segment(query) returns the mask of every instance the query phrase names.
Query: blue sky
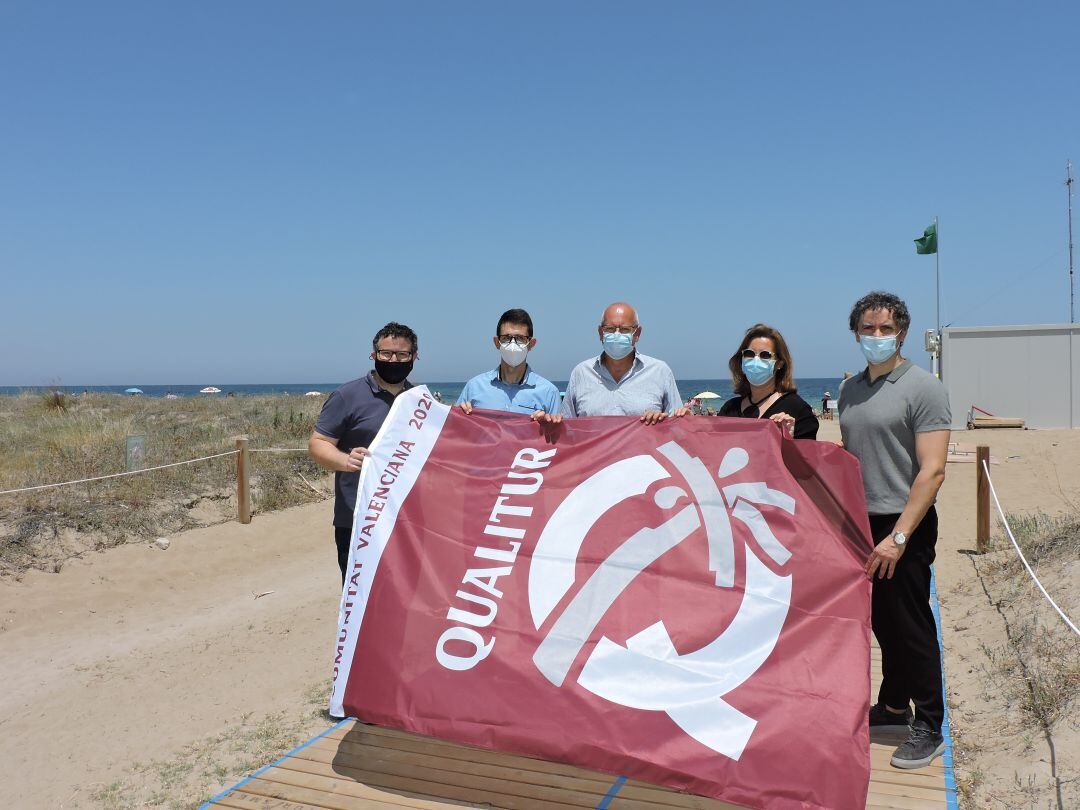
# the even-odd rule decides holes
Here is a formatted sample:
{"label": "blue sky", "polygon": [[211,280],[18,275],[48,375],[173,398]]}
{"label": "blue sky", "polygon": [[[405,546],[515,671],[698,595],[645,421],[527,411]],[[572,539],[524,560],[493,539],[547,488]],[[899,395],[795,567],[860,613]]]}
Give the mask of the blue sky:
{"label": "blue sky", "polygon": [[852,301],[871,288],[888,288],[905,297],[915,316],[910,355],[925,365],[921,331],[934,325],[934,258],[915,254],[912,241],[936,215],[941,217],[942,318],[958,325],[1064,322],[1068,317],[1064,165],[1080,158],[1078,3],[921,4],[548,2],[68,3],[6,1],[0,9],[0,270],[4,294],[0,385],[338,381],[366,372],[371,335],[389,319],[404,321],[419,331],[422,346],[414,380],[462,379],[496,363],[489,337],[502,310],[521,305],[534,314],[539,342],[532,364],[550,378],[565,378],[574,363],[598,351],[594,328],[606,303],[623,298],[639,306],[644,326],[641,350],[667,360],[679,377],[720,377],[745,328],[759,319],[779,327],[793,347],[797,376],[836,376],[861,364],[845,322]]}

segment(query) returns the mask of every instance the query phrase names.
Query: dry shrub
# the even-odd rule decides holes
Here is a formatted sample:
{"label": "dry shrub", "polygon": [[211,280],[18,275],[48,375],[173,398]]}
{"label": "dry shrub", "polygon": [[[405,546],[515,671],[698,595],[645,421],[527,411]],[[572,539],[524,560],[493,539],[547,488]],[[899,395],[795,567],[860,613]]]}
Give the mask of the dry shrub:
{"label": "dry shrub", "polygon": [[41,405],[45,411],[49,411],[66,412],[73,403],[73,398],[61,391],[54,390],[41,395]]}

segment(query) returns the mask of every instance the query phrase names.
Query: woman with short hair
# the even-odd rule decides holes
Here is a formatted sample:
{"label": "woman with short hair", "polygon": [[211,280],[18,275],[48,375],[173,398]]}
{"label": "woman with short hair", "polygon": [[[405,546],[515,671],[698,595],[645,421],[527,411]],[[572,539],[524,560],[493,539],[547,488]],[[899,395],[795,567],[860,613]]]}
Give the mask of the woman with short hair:
{"label": "woman with short hair", "polygon": [[791,356],[783,336],[775,328],[759,323],[748,329],[738,349],[731,357],[728,364],[737,396],[725,402],[720,411],[720,417],[766,418],[790,428],[795,439],[816,439],[818,422],[810,405],[798,395],[793,375]]}

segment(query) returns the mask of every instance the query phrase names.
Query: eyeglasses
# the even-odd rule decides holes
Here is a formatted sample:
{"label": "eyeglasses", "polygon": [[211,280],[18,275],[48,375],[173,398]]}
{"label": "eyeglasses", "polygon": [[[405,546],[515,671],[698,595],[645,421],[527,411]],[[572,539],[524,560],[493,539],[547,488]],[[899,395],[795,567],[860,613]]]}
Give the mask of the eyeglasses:
{"label": "eyeglasses", "polygon": [[741,352],[741,357],[744,359],[754,359],[756,356],[765,361],[768,361],[775,358],[775,353],[768,350],[764,350],[760,352],[755,352],[751,349],[747,348]]}
{"label": "eyeglasses", "polygon": [[384,361],[407,362],[413,358],[413,352],[406,351],[378,350],[375,352],[377,360]]}
{"label": "eyeglasses", "polygon": [[601,330],[603,334],[610,335],[617,333],[623,335],[630,335],[637,331],[640,327],[638,326],[620,326],[620,327],[605,325],[601,325]]}
{"label": "eyeglasses", "polygon": [[501,335],[497,338],[501,346],[508,346],[513,343],[520,347],[526,347],[532,338],[522,335]]}

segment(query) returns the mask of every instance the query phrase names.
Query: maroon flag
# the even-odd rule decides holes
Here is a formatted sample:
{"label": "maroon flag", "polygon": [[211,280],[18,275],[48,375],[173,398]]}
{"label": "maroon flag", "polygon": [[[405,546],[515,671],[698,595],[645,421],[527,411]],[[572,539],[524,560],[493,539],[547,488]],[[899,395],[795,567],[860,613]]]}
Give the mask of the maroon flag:
{"label": "maroon flag", "polygon": [[788,439],[771,421],[686,417],[647,427],[630,417],[579,418],[549,430],[517,414],[448,409],[420,386],[398,396],[362,474],[336,647],[331,713],[442,738],[600,769],[755,808],[863,806],[868,788],[869,586],[861,567],[871,547],[859,469],[853,457],[832,444]]}

